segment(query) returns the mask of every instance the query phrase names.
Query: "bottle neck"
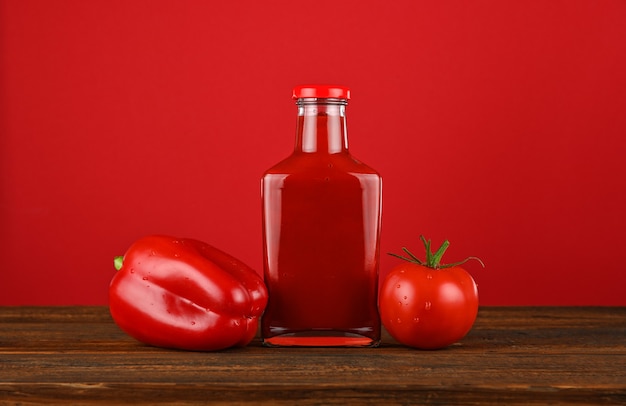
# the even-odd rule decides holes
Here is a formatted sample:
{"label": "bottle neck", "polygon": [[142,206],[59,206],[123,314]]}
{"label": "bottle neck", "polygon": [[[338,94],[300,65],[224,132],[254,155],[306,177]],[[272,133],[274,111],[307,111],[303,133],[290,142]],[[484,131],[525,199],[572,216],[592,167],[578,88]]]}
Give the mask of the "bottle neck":
{"label": "bottle neck", "polygon": [[347,101],[342,99],[308,99],[304,98],[297,101],[298,109],[298,119],[297,124],[295,152],[312,153],[326,153],[331,154],[348,152],[347,131],[345,109]]}

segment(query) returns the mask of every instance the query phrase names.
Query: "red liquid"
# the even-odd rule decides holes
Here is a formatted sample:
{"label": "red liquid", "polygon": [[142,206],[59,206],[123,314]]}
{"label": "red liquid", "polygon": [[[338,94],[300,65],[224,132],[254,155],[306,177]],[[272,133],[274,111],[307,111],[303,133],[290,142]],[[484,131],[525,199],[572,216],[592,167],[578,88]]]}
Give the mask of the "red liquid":
{"label": "red liquid", "polygon": [[[262,180],[265,260],[264,271],[270,297],[262,322],[262,333],[265,345],[330,346],[376,346],[380,339],[380,321],[377,309],[377,294],[381,197],[381,178],[374,170],[356,160],[348,153],[345,138],[345,118],[333,115],[321,115],[317,112],[310,117],[299,117],[298,137],[294,154],[266,172]],[[317,131],[307,131],[307,119],[309,127],[314,124]],[[306,139],[316,135],[315,140]]]}

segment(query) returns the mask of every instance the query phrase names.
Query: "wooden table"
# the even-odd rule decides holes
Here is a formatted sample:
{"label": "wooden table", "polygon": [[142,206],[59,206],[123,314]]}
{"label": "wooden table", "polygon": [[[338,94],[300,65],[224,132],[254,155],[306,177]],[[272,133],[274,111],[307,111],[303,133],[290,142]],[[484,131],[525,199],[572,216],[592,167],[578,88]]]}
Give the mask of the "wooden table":
{"label": "wooden table", "polygon": [[126,336],[113,322],[106,307],[0,307],[0,404],[68,403],[73,404],[151,403],[284,404],[462,404],[495,403],[506,405],[515,403],[626,404],[626,308],[494,307],[481,308],[473,331],[460,343],[440,351],[419,351],[400,346],[386,334],[380,348],[264,348],[257,339],[249,347],[208,353],[167,350],[145,346]]}

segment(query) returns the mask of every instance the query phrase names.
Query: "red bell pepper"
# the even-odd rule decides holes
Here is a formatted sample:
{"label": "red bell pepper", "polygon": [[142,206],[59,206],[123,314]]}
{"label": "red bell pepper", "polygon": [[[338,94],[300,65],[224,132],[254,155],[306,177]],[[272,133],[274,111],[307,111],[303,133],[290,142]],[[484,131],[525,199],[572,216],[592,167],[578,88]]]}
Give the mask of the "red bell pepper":
{"label": "red bell pepper", "polygon": [[234,346],[246,346],[256,334],[259,318],[267,305],[268,292],[260,276],[244,263],[208,244],[197,240],[156,235],[144,237],[133,243],[124,256],[120,265],[120,258],[115,258],[118,271],[114,276],[109,287],[109,302],[111,315],[118,326],[129,335],[140,341],[153,346],[203,351],[219,350]]}

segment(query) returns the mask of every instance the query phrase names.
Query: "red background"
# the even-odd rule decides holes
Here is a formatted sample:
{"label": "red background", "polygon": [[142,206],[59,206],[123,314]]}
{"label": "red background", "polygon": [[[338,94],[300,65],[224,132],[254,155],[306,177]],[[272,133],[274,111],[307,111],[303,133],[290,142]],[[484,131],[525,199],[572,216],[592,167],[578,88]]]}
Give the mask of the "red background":
{"label": "red background", "polygon": [[[349,145],[354,155],[380,171],[384,178],[382,252],[399,252],[404,245],[421,254],[419,234],[426,234],[436,245],[449,238],[448,262],[476,254],[487,264],[484,270],[476,263],[466,265],[479,284],[482,305],[626,305],[625,263],[626,41],[626,2],[617,0],[337,1],[208,1],[0,0],[0,304],[106,304],[108,283],[114,272],[111,260],[144,234],[161,233],[199,238],[213,244],[261,270],[261,241],[259,179],[263,171],[292,151],[296,110],[290,97],[292,86],[305,83],[336,83],[351,86],[353,98],[348,108]],[[397,260],[384,254],[380,272],[385,275]]]}

